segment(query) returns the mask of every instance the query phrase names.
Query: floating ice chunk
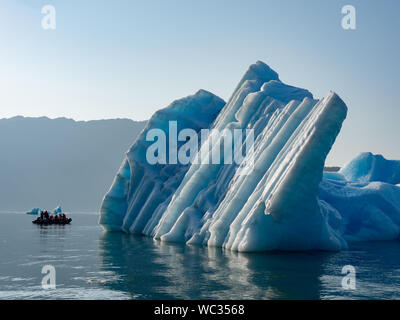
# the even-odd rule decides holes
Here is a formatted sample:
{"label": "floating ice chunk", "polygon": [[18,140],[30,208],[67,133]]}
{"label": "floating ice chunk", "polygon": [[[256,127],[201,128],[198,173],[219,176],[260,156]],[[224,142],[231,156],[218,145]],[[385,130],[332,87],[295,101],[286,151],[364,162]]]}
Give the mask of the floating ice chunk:
{"label": "floating ice chunk", "polygon": [[63,212],[61,206],[58,206],[53,210],[53,214],[57,215],[58,214],[62,214]]}
{"label": "floating ice chunk", "polygon": [[398,239],[400,234],[400,188],[390,184],[380,182],[362,183],[354,183],[343,181],[324,180],[321,182],[319,198],[323,200],[340,213],[342,220],[341,232],[344,239],[352,241],[393,240]]}
{"label": "floating ice chunk", "polygon": [[393,160],[389,160],[385,159],[382,155],[375,155],[371,153],[362,153],[354,159],[348,163],[345,167],[340,170],[340,173],[349,181],[368,182],[375,181],[388,182],[386,183],[396,184],[400,183],[400,161]]}
{"label": "floating ice chunk", "polygon": [[343,181],[347,179],[341,173],[337,172],[328,172],[324,171],[323,174],[324,179],[335,180]]}
{"label": "floating ice chunk", "polygon": [[30,211],[26,213],[28,214],[33,215],[38,215],[40,212],[41,211],[40,208],[34,208]]}

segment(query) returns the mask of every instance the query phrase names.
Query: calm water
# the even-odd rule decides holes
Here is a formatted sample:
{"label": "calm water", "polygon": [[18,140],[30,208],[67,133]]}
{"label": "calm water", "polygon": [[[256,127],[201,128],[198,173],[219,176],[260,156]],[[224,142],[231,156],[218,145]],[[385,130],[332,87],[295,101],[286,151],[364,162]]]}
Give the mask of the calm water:
{"label": "calm water", "polygon": [[[359,244],[353,245],[350,250],[337,253],[285,253],[241,254],[223,251],[219,249],[194,247],[161,243],[145,237],[138,237],[115,233],[104,233],[97,224],[98,216],[94,214],[72,214],[73,225],[40,227],[31,223],[32,216],[14,213],[0,213],[0,299],[186,299],[366,299],[400,299],[400,243],[394,242]],[[341,270],[343,265],[354,265],[357,272],[357,288],[353,291],[343,290],[341,286],[342,277]],[[41,286],[42,277],[41,270],[44,265],[53,265],[56,270],[56,290],[44,290]]]}

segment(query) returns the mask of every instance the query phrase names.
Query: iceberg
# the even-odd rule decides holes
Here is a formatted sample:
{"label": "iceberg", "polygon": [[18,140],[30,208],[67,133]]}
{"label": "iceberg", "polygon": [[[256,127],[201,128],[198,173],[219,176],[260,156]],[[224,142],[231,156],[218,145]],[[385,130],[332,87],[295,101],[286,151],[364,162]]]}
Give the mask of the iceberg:
{"label": "iceberg", "polygon": [[369,152],[359,155],[336,173],[324,172],[324,178],[320,185],[320,191],[319,196],[320,200],[325,202],[340,220],[340,232],[346,241],[362,241],[393,240],[400,239],[400,184],[400,161],[392,160],[387,160],[381,155],[375,155]]}
{"label": "iceberg", "polygon": [[53,214],[57,215],[58,214],[62,214],[63,212],[61,206],[57,206],[54,210],[53,208]]}
{"label": "iceberg", "polygon": [[[337,94],[330,92],[324,99],[316,100],[308,90],[287,85],[280,80],[278,74],[260,60],[249,68],[226,103],[212,93],[202,90],[191,96],[177,100],[167,107],[155,113],[128,152],[101,206],[99,222],[105,230],[146,235],[162,241],[221,247],[242,252],[277,250],[345,250],[350,240],[395,239],[399,231],[399,187],[382,182],[366,184],[348,180],[346,171],[323,173],[325,161],[347,115],[347,107]],[[191,139],[167,139],[165,148],[159,148],[155,154],[162,157],[163,162],[149,163],[147,155],[156,143],[154,132],[164,132],[168,137],[177,133],[172,130],[171,121],[177,131],[200,133],[207,129],[213,133],[202,139],[192,134]],[[223,161],[193,161],[186,163],[176,162],[176,152],[170,151],[186,147],[193,139],[200,147],[194,159],[211,159],[217,151]],[[236,151],[234,141],[225,138],[231,133],[233,137],[237,129],[252,133],[241,138],[241,148]],[[227,154],[219,152],[222,145],[232,147],[233,153],[241,161],[231,162]],[[242,151],[247,144],[251,144],[250,152],[243,155]]]}
{"label": "iceberg", "polygon": [[399,186],[394,185],[383,182],[378,182],[362,183],[324,179],[320,185],[319,197],[321,202],[324,202],[332,218],[329,222],[333,228],[336,224],[336,229],[346,241],[366,241],[389,240],[395,240],[399,239],[400,233],[400,190]]}
{"label": "iceberg", "polygon": [[115,230],[139,233],[144,232],[145,228],[156,221],[180,184],[189,167],[188,165],[171,164],[167,165],[150,165],[146,158],[146,153],[152,142],[146,141],[147,131],[156,128],[165,132],[169,133],[169,121],[176,121],[179,129],[188,128],[198,131],[204,128],[208,128],[226,103],[222,99],[204,90],[200,90],[194,95],[173,102],[170,106],[157,112],[150,120],[129,151],[118,172],[109,191],[104,198],[101,208],[100,223],[108,230]]}
{"label": "iceberg", "polygon": [[375,155],[369,152],[370,153],[362,153],[354,159],[348,163],[345,167],[340,170],[340,173],[344,176],[346,180],[352,181],[363,182],[368,182],[377,181],[386,182],[392,184],[400,184],[400,161],[394,160],[389,160],[385,159],[382,155]]}
{"label": "iceberg", "polygon": [[31,211],[27,212],[26,213],[26,214],[35,215],[39,215],[40,211],[41,211],[40,208],[33,208]]}

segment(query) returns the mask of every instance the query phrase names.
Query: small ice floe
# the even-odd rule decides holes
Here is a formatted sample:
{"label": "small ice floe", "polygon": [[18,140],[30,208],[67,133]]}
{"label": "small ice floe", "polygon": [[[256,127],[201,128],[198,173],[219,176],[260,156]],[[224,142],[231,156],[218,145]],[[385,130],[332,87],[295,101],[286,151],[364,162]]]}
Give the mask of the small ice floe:
{"label": "small ice floe", "polygon": [[25,213],[27,214],[34,215],[38,215],[40,212],[41,211],[40,208],[34,208],[30,211]]}

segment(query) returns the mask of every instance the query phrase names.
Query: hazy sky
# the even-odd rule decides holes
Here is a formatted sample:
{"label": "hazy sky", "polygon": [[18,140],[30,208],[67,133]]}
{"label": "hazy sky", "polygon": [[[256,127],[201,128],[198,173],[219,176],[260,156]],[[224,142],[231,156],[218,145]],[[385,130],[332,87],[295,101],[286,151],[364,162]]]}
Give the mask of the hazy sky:
{"label": "hazy sky", "polygon": [[[361,151],[370,151],[383,154],[387,157],[400,159],[399,136],[400,105],[399,101],[400,51],[400,1],[308,0],[245,1],[205,0],[200,1],[180,0],[141,1],[127,0],[84,0],[0,0],[0,118],[18,115],[58,117],[63,116],[81,120],[124,117],[139,120],[148,119],[157,109],[167,106],[172,100],[191,94],[202,88],[227,99],[249,65],[257,60],[262,60],[276,70],[284,82],[309,89],[317,98],[325,96],[331,90],[337,92],[349,107],[348,118],[327,163],[341,165]],[[341,7],[347,4],[355,5],[357,16],[357,30],[344,30],[341,26]],[[56,9],[57,30],[43,30],[41,26],[41,7],[51,3]]]}

